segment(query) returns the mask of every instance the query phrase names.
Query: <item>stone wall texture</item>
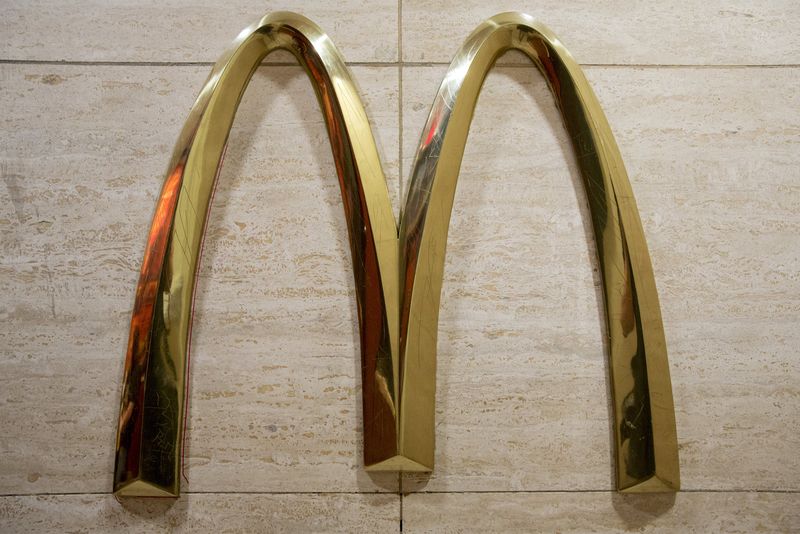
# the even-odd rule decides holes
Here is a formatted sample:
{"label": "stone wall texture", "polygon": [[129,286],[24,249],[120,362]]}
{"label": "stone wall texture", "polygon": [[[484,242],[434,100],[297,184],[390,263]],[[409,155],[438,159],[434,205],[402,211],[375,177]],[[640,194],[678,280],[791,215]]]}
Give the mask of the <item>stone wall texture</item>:
{"label": "stone wall texture", "polygon": [[[800,532],[800,89],[800,5],[794,0],[569,1],[421,0],[245,2],[0,0],[0,532],[517,532]],[[351,65],[379,144],[395,208],[399,209],[419,135],[451,56],[476,24],[499,11],[524,10],[549,25],[583,66],[617,137],[639,206],[661,300],[675,396],[683,491],[676,495],[628,496],[614,493],[606,361],[597,264],[577,164],[543,77],[519,56],[509,53],[487,77],[466,148],[451,226],[439,329],[436,471],[429,477],[366,474],[362,464],[359,341],[347,232],[322,115],[307,77],[288,55],[276,54],[257,70],[240,106],[210,217],[200,270],[192,344],[191,388],[183,496],[177,501],[115,501],[110,494],[120,381],[136,282],[151,217],[173,144],[212,64],[242,28],[269,11],[290,9],[307,15],[327,31]]]}

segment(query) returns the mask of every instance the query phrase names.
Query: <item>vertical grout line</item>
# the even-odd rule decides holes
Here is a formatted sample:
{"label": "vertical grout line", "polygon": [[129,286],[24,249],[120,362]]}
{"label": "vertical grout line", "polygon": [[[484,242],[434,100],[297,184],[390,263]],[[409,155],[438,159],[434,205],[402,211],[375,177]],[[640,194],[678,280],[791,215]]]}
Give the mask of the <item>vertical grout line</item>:
{"label": "vertical grout line", "polygon": [[398,186],[398,224],[403,211],[404,196],[404,172],[403,157],[404,153],[403,144],[404,133],[403,116],[403,109],[404,105],[403,96],[403,50],[402,27],[402,4],[403,0],[398,0],[398,10],[397,14],[398,20],[398,109],[398,122],[399,134],[398,141],[399,145]]}
{"label": "vertical grout line", "polygon": [[[397,0],[398,7],[397,12],[398,50],[397,54],[398,64],[398,137],[398,192],[397,196],[398,206],[398,216],[397,221],[399,234],[400,228],[400,216],[402,218],[404,198],[403,133],[403,109],[404,105],[403,94],[403,51],[402,28],[402,4],[403,0]],[[399,531],[403,533],[403,473],[398,471],[399,514]]]}
{"label": "vertical grout line", "polygon": [[403,472],[398,472],[398,479],[399,497],[400,515],[400,519],[399,528],[400,532],[403,532],[403,526],[404,528],[403,521],[404,521],[403,516],[403,503],[404,499],[403,494]]}

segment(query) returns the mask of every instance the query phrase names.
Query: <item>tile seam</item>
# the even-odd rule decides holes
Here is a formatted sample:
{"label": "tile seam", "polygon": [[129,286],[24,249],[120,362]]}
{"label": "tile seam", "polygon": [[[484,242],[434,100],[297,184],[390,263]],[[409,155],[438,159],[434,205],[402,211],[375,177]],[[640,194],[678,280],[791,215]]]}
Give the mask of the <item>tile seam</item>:
{"label": "tile seam", "polygon": [[[406,495],[435,495],[446,494],[450,495],[515,494],[525,495],[550,494],[617,494],[615,490],[606,489],[600,490],[478,490],[453,491],[449,490],[435,491],[409,491],[404,494],[401,488],[400,492],[388,491],[321,491],[317,492],[289,491],[189,491],[182,492],[182,496],[202,495],[278,495],[295,496],[313,495],[320,496],[353,495],[399,496]],[[793,495],[800,494],[800,489],[687,489],[677,493],[698,494],[702,493],[715,494],[745,494],[749,493],[766,494],[782,494]],[[111,492],[42,492],[38,493],[20,493],[0,494],[0,498],[14,498],[64,496],[111,496]]]}
{"label": "tile seam", "polygon": [[[95,61],[73,60],[41,60],[0,58],[0,65],[88,66],[176,67],[196,67],[200,66],[211,67],[216,63],[209,61],[186,62],[164,61],[111,61],[99,60]],[[579,63],[584,68],[608,68],[687,69],[744,69],[748,68],[765,69],[778,68],[791,69],[800,68],[800,63],[772,64],[674,64],[644,63]],[[401,59],[397,61],[386,62],[378,61],[358,61],[346,62],[347,66],[382,67],[440,67],[449,65],[450,61],[405,61]],[[272,62],[266,61],[259,67],[300,67],[296,62]],[[532,64],[525,62],[518,63],[497,63],[496,68],[530,68]]]}

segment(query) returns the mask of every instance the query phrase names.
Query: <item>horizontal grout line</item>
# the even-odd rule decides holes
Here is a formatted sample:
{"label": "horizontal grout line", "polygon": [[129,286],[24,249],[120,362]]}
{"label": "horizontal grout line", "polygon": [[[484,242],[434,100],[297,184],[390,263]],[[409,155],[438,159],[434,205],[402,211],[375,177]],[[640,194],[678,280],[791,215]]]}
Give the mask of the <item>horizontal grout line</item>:
{"label": "horizontal grout line", "polygon": [[180,493],[182,495],[397,495],[397,491],[188,491]]}
{"label": "horizontal grout line", "polygon": [[147,62],[143,61],[83,61],[61,60],[30,60],[8,59],[0,59],[0,64],[21,65],[83,66],[144,66],[148,67],[161,66],[187,67],[196,66],[212,66],[213,62],[165,62],[151,61]]}
{"label": "horizontal grout line", "polygon": [[[640,64],[608,63],[578,63],[583,68],[623,68],[646,69],[732,69],[763,68],[767,69],[780,68],[792,69],[800,67],[800,64],[688,64]],[[512,63],[500,62],[495,64],[494,68],[528,68],[533,65],[529,62],[514,62]],[[449,63],[415,63],[409,62],[402,66],[436,66],[449,65]]]}
{"label": "horizontal grout line", "polygon": [[[582,67],[624,68],[671,68],[680,69],[684,68],[689,69],[693,68],[702,69],[734,69],[757,68],[764,68],[768,69],[777,68],[784,68],[791,69],[800,67],[800,64],[630,64],[581,63]],[[500,66],[507,66],[504,63]]]}
{"label": "horizontal grout line", "polygon": [[33,497],[58,496],[88,496],[111,495],[111,492],[42,492],[40,493],[31,493],[11,494],[13,493],[5,494],[0,494],[0,498],[10,498]]}
{"label": "horizontal grout line", "polygon": [[[192,62],[188,61],[171,62],[167,61],[92,61],[0,59],[0,64],[19,65],[85,66],[130,66],[153,67],[180,67],[213,66],[215,62],[203,61]],[[749,68],[800,68],[800,64],[679,64],[613,63],[581,63],[581,67],[606,68],[667,68],[726,69]],[[347,66],[402,67],[424,67],[447,66],[450,62],[419,62],[415,61],[377,62],[364,61],[360,62],[347,62]],[[264,62],[261,67],[271,67],[300,66],[295,62]],[[496,66],[503,68],[530,68],[530,63],[501,63]]]}
{"label": "horizontal grout line", "polygon": [[[56,60],[30,60],[0,59],[0,64],[23,65],[71,66],[122,66],[145,67],[195,67],[200,66],[211,67],[216,63],[203,61],[193,62],[169,62],[147,61],[78,61]],[[267,61],[259,65],[262,67],[300,67],[299,63],[295,62],[278,61],[274,62]],[[346,63],[350,66],[398,66],[397,63],[350,62],[349,62]]]}
{"label": "horizontal grout line", "polygon": [[[625,493],[614,490],[607,489],[605,490],[471,490],[461,491],[439,490],[427,490],[406,492],[405,495],[422,494],[578,494],[582,493],[605,494],[637,495],[637,493]],[[800,490],[774,490],[752,489],[736,489],[732,490],[712,489],[683,489],[676,493],[715,493],[732,494],[755,493],[794,494],[800,494]]]}
{"label": "horizontal grout line", "polygon": [[[478,495],[503,494],[529,494],[533,495],[542,494],[617,494],[615,490],[604,489],[602,490],[474,490],[458,491],[442,490],[420,491],[407,491],[402,493],[403,496],[418,494],[423,495],[447,495],[474,494]],[[336,495],[402,495],[398,492],[382,491],[276,491],[272,492],[266,491],[186,491],[181,493],[182,496],[195,495],[315,495],[323,496]],[[714,489],[686,489],[677,493],[685,493],[743,494],[747,493],[770,494],[800,494],[800,490],[737,489],[732,490]],[[51,496],[111,496],[111,492],[43,492],[40,493],[0,494],[0,498],[42,497]]]}
{"label": "horizontal grout line", "polygon": [[[394,491],[286,491],[186,491],[182,491],[180,496],[193,495],[389,495],[399,495]],[[84,495],[103,496],[112,496],[112,492],[41,492],[39,493],[0,494],[0,498],[13,497],[30,497],[53,496],[80,496]]]}

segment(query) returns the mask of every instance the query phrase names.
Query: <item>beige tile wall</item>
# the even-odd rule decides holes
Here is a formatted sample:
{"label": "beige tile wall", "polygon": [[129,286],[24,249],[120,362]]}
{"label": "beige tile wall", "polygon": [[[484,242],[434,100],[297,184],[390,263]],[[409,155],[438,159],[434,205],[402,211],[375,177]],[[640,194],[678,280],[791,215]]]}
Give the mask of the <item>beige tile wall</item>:
{"label": "beige tile wall", "polygon": [[[790,532],[800,530],[800,135],[800,9],[795,2],[438,2],[318,2],[257,6],[244,2],[0,2],[0,367],[0,531],[399,531],[419,532],[526,531]],[[619,141],[638,201],[659,284],[673,379],[684,492],[671,496],[621,496],[612,492],[609,415],[597,270],[577,169],[556,109],[539,74],[512,56],[488,76],[473,123],[454,209],[440,322],[436,471],[429,477],[368,476],[361,465],[359,355],[353,283],[335,173],[321,114],[306,76],[283,55],[258,70],[240,108],[212,212],[201,268],[194,329],[187,457],[189,479],[179,502],[116,502],[109,496],[119,383],[133,298],[145,237],[172,145],[211,64],[240,29],[266,11],[294,8],[314,19],[330,34],[350,62],[374,127],[397,208],[423,121],[451,55],[474,26],[496,11],[527,11],[548,23],[585,67]]]}

